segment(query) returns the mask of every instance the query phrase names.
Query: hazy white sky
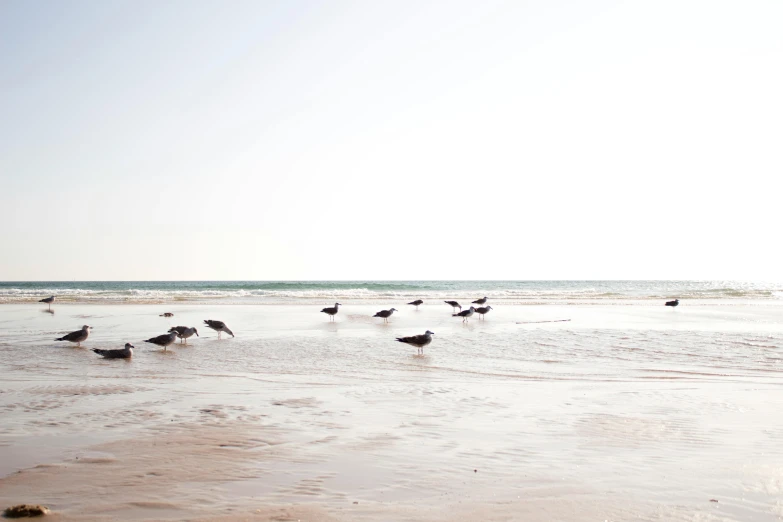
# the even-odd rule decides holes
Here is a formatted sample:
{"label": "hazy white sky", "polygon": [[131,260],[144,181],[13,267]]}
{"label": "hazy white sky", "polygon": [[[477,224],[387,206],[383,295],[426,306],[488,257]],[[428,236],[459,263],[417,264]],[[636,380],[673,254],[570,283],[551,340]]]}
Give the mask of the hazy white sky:
{"label": "hazy white sky", "polygon": [[781,279],[780,182],[783,166],[783,6],[781,0],[531,1],[143,1],[1,1],[0,10],[0,279],[553,279],[712,278]]}

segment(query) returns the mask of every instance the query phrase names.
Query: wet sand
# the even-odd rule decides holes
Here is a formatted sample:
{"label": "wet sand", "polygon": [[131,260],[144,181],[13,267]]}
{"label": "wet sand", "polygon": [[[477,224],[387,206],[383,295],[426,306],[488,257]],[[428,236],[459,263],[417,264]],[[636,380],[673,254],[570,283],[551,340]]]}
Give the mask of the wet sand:
{"label": "wet sand", "polygon": [[[698,304],[671,309],[651,305],[499,306],[482,321],[475,315],[466,326],[443,305],[401,308],[388,325],[370,316],[381,307],[347,302],[333,324],[313,306],[107,305],[59,305],[51,315],[34,305],[3,305],[0,320],[0,478],[0,505],[43,503],[61,520],[777,520],[783,515],[782,388],[783,307],[770,303]],[[165,351],[140,341],[180,324],[197,326],[201,335]],[[437,334],[423,356],[393,339],[429,328]],[[132,361],[100,359],[90,348],[119,348],[127,341],[138,347]],[[95,329],[81,349],[51,340],[86,323]],[[201,321],[206,318],[225,320],[238,337],[219,340]],[[164,310],[176,313],[173,318],[158,317]]]}

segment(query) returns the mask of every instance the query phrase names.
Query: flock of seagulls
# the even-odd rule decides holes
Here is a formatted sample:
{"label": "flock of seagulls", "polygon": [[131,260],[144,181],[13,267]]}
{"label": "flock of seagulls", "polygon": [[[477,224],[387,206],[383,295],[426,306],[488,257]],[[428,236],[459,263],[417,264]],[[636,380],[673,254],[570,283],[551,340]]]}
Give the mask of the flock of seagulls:
{"label": "flock of seagulls", "polygon": [[[187,344],[187,339],[194,335],[199,336],[196,327],[180,326],[174,326],[166,333],[142,341],[163,347],[164,351],[179,338],[182,344]],[[463,310],[461,305],[456,301],[443,301],[452,307],[452,312],[458,309],[461,311],[452,314],[453,317],[461,317],[465,323],[476,313],[483,319],[488,312],[494,308],[490,306],[482,306],[489,300],[486,296],[470,303],[480,306]],[[396,341],[415,346],[419,354],[423,354],[424,347],[431,343],[434,332],[427,330],[424,334],[397,338]],[[92,349],[97,354],[108,359],[122,358],[127,359],[132,358],[134,346],[130,343],[126,343],[123,349]],[[87,341],[92,326],[84,325],[79,329],[54,340],[75,343],[80,347],[82,342]],[[227,333],[233,338],[234,334],[223,321],[207,319],[203,321],[207,327],[217,332],[220,340],[222,333]],[[328,315],[331,322],[339,312],[340,303],[336,303],[333,307],[322,308],[321,312]],[[392,308],[375,313],[374,317],[382,318],[386,324],[389,318],[397,309]],[[51,312],[51,304],[55,301],[56,295],[38,301],[48,304]],[[674,307],[679,306],[679,299],[665,302],[665,306]],[[425,302],[420,299],[407,304],[417,307]],[[172,312],[164,312],[160,317],[174,317]]]}
{"label": "flock of seagulls", "polygon": [[[180,339],[182,343],[187,344],[187,339],[194,335],[199,336],[196,327],[176,326],[169,329],[167,333],[144,340],[143,342],[153,344],[164,348],[164,351],[178,339]],[[106,358],[112,359],[117,358],[131,358],[135,347],[130,343],[126,343],[125,347],[121,349],[106,350],[102,349],[93,349],[92,351]],[[81,329],[70,333],[62,337],[55,339],[55,341],[65,341],[76,343],[79,348],[88,337],[92,327],[88,325],[84,325]],[[208,319],[203,321],[207,327],[218,332],[218,339],[222,338],[220,333],[224,332],[234,337],[233,332],[221,321]],[[173,313],[167,313],[160,315],[163,317],[172,317]],[[53,296],[49,302],[53,302]]]}

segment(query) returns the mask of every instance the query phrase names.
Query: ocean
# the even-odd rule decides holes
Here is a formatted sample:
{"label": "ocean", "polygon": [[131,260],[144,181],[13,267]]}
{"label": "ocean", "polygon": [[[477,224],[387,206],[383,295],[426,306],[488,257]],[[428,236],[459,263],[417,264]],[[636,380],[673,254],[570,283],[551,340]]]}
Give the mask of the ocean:
{"label": "ocean", "polygon": [[0,282],[0,303],[18,303],[34,301],[55,294],[60,302],[128,303],[203,302],[237,303],[324,302],[351,299],[373,302],[422,299],[473,299],[485,296],[512,304],[537,304],[588,301],[600,302],[619,301],[628,302],[679,298],[705,300],[783,300],[783,283],[736,281],[653,281],[104,281]]}

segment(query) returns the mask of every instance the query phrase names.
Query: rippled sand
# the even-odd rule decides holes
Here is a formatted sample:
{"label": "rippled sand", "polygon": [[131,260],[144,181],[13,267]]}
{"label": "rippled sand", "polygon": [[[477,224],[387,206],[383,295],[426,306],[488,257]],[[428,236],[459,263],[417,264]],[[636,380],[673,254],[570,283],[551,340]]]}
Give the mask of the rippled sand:
{"label": "rippled sand", "polygon": [[[783,516],[783,388],[783,306],[766,303],[682,306],[674,310],[660,306],[499,306],[482,321],[476,315],[466,326],[444,305],[405,307],[386,324],[370,317],[380,307],[346,302],[334,324],[316,306],[100,305],[59,305],[51,315],[35,305],[4,305],[0,324],[0,504],[43,503],[55,511],[52,519],[71,520],[681,520],[685,521],[778,520]],[[166,351],[140,342],[175,325],[197,325],[201,336]],[[427,330],[437,334],[423,356],[393,338]],[[132,361],[100,359],[90,348],[119,348],[127,341],[138,347]],[[82,348],[52,340],[86,323],[95,329]],[[238,337],[219,340],[201,323],[205,318],[225,320]],[[164,310],[176,313],[173,318],[158,317]]]}

